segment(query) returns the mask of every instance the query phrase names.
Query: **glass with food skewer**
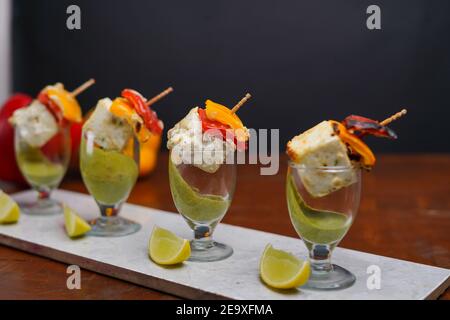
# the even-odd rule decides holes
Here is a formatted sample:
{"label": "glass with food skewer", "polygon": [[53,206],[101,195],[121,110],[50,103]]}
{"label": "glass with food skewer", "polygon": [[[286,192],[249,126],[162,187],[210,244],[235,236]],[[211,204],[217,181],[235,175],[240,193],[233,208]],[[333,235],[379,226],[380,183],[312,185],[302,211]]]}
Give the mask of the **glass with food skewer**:
{"label": "glass with food skewer", "polygon": [[[191,252],[190,261],[210,262],[224,259],[232,255],[233,249],[228,245],[214,241],[212,237],[215,229],[225,215],[229,208],[233,198],[236,182],[236,164],[232,161],[218,165],[211,163],[212,170],[205,170],[204,159],[212,159],[211,153],[215,151],[202,151],[190,153],[190,161],[184,161],[176,156],[173,150],[171,150],[169,161],[169,178],[171,191],[174,202],[177,209],[189,226],[194,232],[194,238],[191,242]],[[203,170],[199,168],[198,163],[202,163]]]}
{"label": "glass with food skewer", "polygon": [[81,108],[77,101],[76,96],[94,84],[95,80],[91,79],[71,92],[67,91],[62,83],[46,86],[39,94],[37,98],[30,105],[16,110],[10,120],[15,129],[15,153],[18,166],[27,181],[38,193],[38,200],[31,203],[21,203],[23,213],[43,216],[62,213],[62,205],[50,198],[51,191],[59,185],[67,170],[71,152],[71,135],[70,131],[72,123],[81,122],[82,118]]}
{"label": "glass with food skewer", "polygon": [[101,213],[101,217],[93,221],[93,227],[90,234],[96,236],[122,236],[134,233],[140,229],[142,225],[119,216],[121,206],[127,199],[135,184],[139,174],[140,152],[140,144],[147,142],[151,134],[160,135],[164,126],[154,111],[150,109],[151,105],[173,91],[171,87],[148,101],[137,91],[130,89],[124,89],[119,97],[112,101],[108,98],[102,99],[98,102],[95,110],[83,127],[80,154],[80,168],[85,185],[98,204]]}
{"label": "glass with food skewer", "polygon": [[41,216],[59,214],[63,212],[62,204],[50,197],[52,191],[57,188],[64,176],[67,170],[71,152],[71,143],[70,130],[68,126],[63,126],[57,127],[57,131],[50,140],[41,145],[37,146],[33,144],[27,139],[28,135],[20,126],[15,126],[15,153],[18,166],[22,174],[31,187],[38,192],[38,198],[35,202],[21,204],[22,211],[27,214]]}
{"label": "glass with food skewer", "polygon": [[98,204],[100,210],[101,216],[92,222],[93,225],[89,235],[106,237],[111,236],[123,236],[137,232],[141,228],[140,224],[118,216],[122,205],[127,199],[138,178],[139,170],[139,142],[131,136],[122,150],[110,150],[103,148],[95,143],[95,139],[96,133],[85,127],[82,133],[82,139],[80,149],[80,168],[83,180],[89,192]]}
{"label": "glass with food skewer", "polygon": [[[308,249],[311,266],[311,276],[304,288],[327,290],[347,288],[355,282],[356,278],[351,272],[337,265],[331,263],[332,252],[345,235],[351,226],[358,211],[361,193],[361,168],[352,166],[320,167],[311,167],[295,163],[290,161],[287,175],[286,188],[287,203],[292,224]],[[309,190],[311,181],[320,180],[330,182],[342,176],[349,177],[353,182],[338,190],[319,197],[312,196]]]}

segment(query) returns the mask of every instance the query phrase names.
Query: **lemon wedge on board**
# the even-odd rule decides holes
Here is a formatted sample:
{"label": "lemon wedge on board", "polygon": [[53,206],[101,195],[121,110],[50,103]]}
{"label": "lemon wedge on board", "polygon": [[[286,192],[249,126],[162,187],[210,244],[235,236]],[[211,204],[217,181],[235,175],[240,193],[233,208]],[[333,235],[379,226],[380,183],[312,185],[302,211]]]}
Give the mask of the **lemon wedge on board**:
{"label": "lemon wedge on board", "polygon": [[279,289],[289,289],[298,287],[306,283],[310,275],[310,263],[297,258],[291,254],[287,252],[273,248],[271,244],[268,244],[263,252],[260,263],[260,275],[262,280],[271,287]]}
{"label": "lemon wedge on board", "polygon": [[155,226],[152,232],[150,240],[148,249],[150,258],[157,264],[166,265],[172,265],[180,263],[184,261],[189,258],[191,251],[190,244],[188,240],[180,238],[173,233],[165,229]]}
{"label": "lemon wedge on board", "polygon": [[73,238],[82,236],[91,230],[91,226],[74,211],[70,208],[68,206],[64,206],[65,229],[69,237]]}
{"label": "lemon wedge on board", "polygon": [[0,189],[0,224],[7,224],[14,223],[18,221],[20,216],[20,209],[18,205],[12,198],[2,191]]}

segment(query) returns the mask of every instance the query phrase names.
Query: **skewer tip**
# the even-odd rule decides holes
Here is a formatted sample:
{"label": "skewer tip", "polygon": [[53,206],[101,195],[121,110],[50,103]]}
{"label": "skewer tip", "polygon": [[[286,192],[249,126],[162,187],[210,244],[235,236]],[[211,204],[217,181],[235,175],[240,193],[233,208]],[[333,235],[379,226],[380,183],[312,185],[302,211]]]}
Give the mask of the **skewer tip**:
{"label": "skewer tip", "polygon": [[251,98],[251,94],[250,93],[246,93],[246,95],[232,108],[231,113],[235,113]]}
{"label": "skewer tip", "polygon": [[400,111],[386,119],[379,123],[384,126],[389,124],[396,120],[397,120],[407,114],[407,108],[406,110],[405,108]]}
{"label": "skewer tip", "polygon": [[147,107],[148,107],[160,100],[169,94],[174,91],[173,87],[169,87],[157,95],[146,102]]}
{"label": "skewer tip", "polygon": [[96,82],[94,78],[92,78],[90,79],[71,92],[71,94],[74,98],[75,97],[80,94],[87,89],[92,86]]}

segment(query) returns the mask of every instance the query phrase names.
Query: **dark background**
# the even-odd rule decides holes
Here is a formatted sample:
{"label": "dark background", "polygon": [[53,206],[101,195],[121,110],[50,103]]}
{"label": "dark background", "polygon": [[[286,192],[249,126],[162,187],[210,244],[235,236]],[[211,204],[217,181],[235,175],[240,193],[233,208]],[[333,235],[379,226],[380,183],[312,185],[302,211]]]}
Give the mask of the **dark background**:
{"label": "dark background", "polygon": [[[167,128],[172,127],[192,106],[201,105],[208,98],[232,107],[248,90],[254,98],[238,113],[249,128],[281,128],[281,146],[294,135],[325,119],[341,119],[351,113],[382,119],[404,107],[408,107],[409,115],[392,126],[400,136],[397,142],[369,140],[375,151],[404,152],[450,152],[447,128],[450,115],[448,99],[450,86],[450,1],[400,1],[272,0],[230,1],[209,0],[205,1],[69,0],[42,0],[38,1],[14,0],[13,63],[13,90],[35,94],[48,83],[63,81],[70,90],[91,77],[96,77],[97,84],[79,98],[85,110],[91,108],[99,98],[107,96],[114,98],[125,87],[135,88],[149,98],[171,84],[176,91],[155,107]],[[71,4],[79,4],[82,12],[82,30],[70,32],[66,27],[66,7]],[[366,9],[371,3],[381,6],[382,30],[369,31],[366,27]]]}

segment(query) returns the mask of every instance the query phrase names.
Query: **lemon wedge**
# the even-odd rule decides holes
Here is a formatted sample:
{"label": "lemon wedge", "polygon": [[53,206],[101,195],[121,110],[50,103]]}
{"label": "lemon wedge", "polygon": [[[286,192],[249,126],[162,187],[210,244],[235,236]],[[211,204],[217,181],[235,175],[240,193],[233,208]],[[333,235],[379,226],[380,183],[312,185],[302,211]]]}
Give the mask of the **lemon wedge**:
{"label": "lemon wedge", "polygon": [[155,263],[163,265],[171,265],[180,263],[184,261],[189,258],[191,251],[190,244],[188,240],[180,238],[173,233],[165,229],[155,226],[152,232],[151,237],[149,243],[149,254],[151,258]]}
{"label": "lemon wedge", "polygon": [[82,236],[91,230],[91,226],[83,219],[79,216],[70,208],[66,206],[64,206],[65,229],[69,237],[73,238]]}
{"label": "lemon wedge", "polygon": [[298,287],[306,283],[310,275],[310,265],[309,261],[304,261],[299,259],[287,252],[273,248],[271,244],[268,244],[265,249],[261,258],[260,265],[260,275],[263,281],[268,285],[274,288],[281,289],[289,289]]}
{"label": "lemon wedge", "polygon": [[20,210],[18,204],[10,197],[2,191],[0,189],[0,224],[7,224],[14,223],[18,221],[20,216]]}

